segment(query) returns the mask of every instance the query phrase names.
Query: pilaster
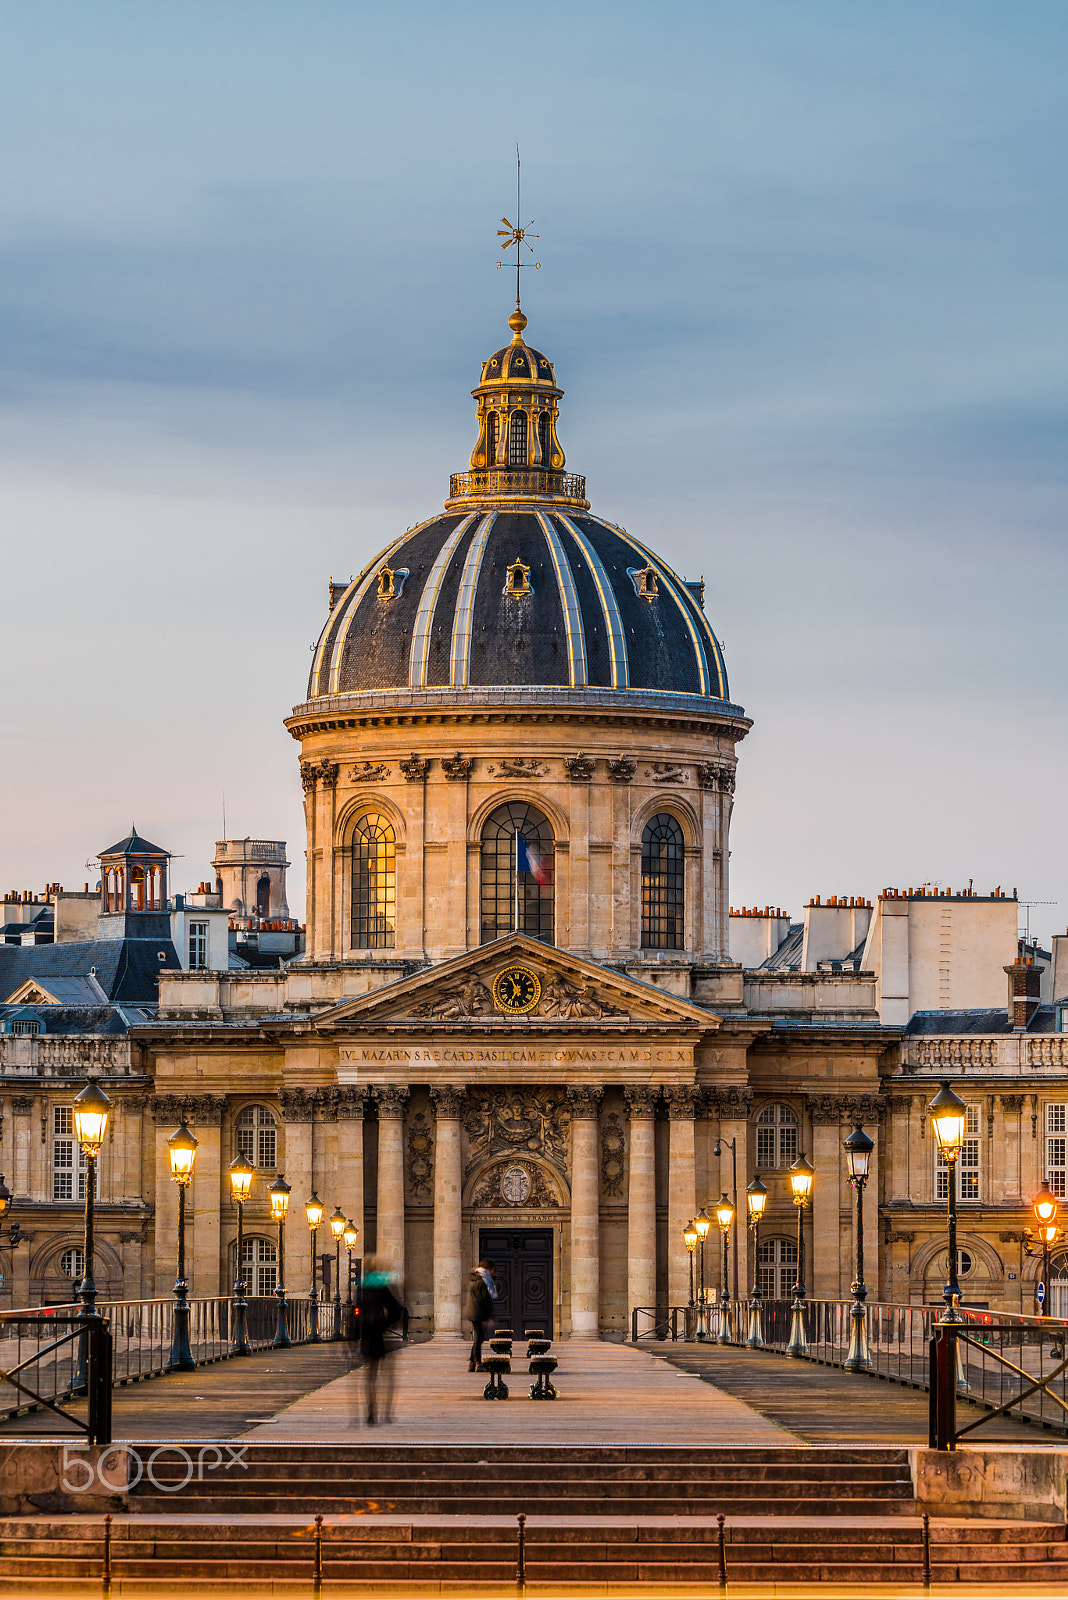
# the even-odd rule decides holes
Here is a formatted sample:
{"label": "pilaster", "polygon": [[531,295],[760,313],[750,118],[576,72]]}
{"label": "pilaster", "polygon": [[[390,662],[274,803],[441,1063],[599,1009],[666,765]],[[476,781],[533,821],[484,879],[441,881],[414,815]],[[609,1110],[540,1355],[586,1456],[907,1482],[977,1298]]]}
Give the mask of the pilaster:
{"label": "pilaster", "polygon": [[689,1086],[665,1088],[664,1095],[668,1107],[669,1123],[668,1230],[668,1292],[670,1305],[686,1305],[689,1294],[689,1259],[683,1240],[683,1230],[696,1213],[695,1154],[695,1131],[694,1124],[696,1089]]}
{"label": "pilaster", "polygon": [[599,1331],[599,1107],[602,1088],[585,1086],[568,1089],[571,1108],[572,1167],[571,1202],[571,1337],[597,1338]]}

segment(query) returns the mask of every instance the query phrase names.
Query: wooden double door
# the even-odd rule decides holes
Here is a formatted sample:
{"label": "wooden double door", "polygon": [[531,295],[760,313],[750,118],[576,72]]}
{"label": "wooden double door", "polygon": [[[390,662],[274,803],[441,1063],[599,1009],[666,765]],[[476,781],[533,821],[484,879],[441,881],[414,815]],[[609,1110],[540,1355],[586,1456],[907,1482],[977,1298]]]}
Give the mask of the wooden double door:
{"label": "wooden double door", "polygon": [[540,1329],[550,1338],[555,1336],[553,1312],[553,1234],[551,1229],[481,1229],[479,1235],[479,1258],[493,1260],[499,1297],[495,1307],[495,1320],[499,1326],[510,1327],[518,1340],[531,1330]]}

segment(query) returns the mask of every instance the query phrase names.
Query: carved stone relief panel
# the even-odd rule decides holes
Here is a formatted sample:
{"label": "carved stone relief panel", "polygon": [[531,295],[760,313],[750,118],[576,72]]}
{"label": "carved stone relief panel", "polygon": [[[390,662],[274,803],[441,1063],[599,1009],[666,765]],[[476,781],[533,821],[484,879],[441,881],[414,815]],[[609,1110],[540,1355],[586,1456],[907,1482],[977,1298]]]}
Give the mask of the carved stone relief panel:
{"label": "carved stone relief panel", "polygon": [[606,1117],[601,1130],[601,1172],[603,1193],[608,1197],[618,1198],[622,1197],[625,1168],[625,1132],[620,1118],[614,1110]]}
{"label": "carved stone relief panel", "polygon": [[411,1116],[407,1137],[407,1174],[410,1193],[413,1198],[429,1198],[432,1190],[434,1140],[429,1119],[425,1112],[417,1111]]}
{"label": "carved stone relief panel", "polygon": [[465,1176],[486,1156],[501,1152],[540,1154],[564,1172],[567,1166],[569,1121],[569,1103],[564,1088],[531,1089],[510,1088],[491,1090],[469,1090],[463,1124],[466,1141]]}
{"label": "carved stone relief panel", "polygon": [[536,1163],[512,1160],[502,1160],[492,1165],[478,1180],[471,1196],[471,1204],[475,1207],[495,1208],[510,1207],[554,1208],[559,1206],[559,1198]]}

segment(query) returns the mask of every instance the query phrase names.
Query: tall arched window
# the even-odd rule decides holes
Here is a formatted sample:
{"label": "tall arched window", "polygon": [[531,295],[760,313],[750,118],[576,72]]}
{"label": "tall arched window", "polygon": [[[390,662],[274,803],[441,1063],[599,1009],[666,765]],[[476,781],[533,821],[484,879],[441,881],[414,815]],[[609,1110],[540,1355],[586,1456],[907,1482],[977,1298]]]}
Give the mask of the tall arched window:
{"label": "tall arched window", "polygon": [[270,907],[270,877],[266,874],[262,874],[257,882],[256,897],[256,912],[258,917],[262,919],[268,919]]}
{"label": "tall arched window", "polygon": [[756,1151],[756,1164],[758,1169],[781,1169],[789,1167],[798,1155],[798,1117],[789,1105],[775,1103],[764,1106],[758,1115],[756,1123],[757,1138]]}
{"label": "tall arched window", "polygon": [[670,814],[658,814],[652,818],[643,831],[641,865],[641,946],[650,949],[681,949],[684,944],[684,843],[681,827]]}
{"label": "tall arched window", "polygon": [[527,415],[523,410],[517,410],[511,414],[509,442],[509,465],[514,466],[527,466]]}
{"label": "tall arched window", "polygon": [[267,1297],[275,1294],[277,1283],[277,1247],[271,1240],[254,1236],[244,1238],[242,1242],[242,1275],[246,1284],[246,1294],[251,1297]]}
{"label": "tall arched window", "polygon": [[757,1280],[763,1298],[785,1300],[792,1298],[792,1287],[796,1280],[798,1258],[796,1241],[786,1238],[761,1239],[758,1245]]}
{"label": "tall arched window", "polygon": [[540,415],[538,421],[538,429],[541,458],[541,464],[543,468],[551,468],[550,453],[550,426],[548,413],[543,411]]}
{"label": "tall arched window", "polygon": [[277,1165],[277,1128],[273,1113],[266,1106],[248,1106],[241,1111],[236,1120],[236,1153],[242,1155],[254,1166],[265,1169],[275,1169]]}
{"label": "tall arched window", "polygon": [[487,418],[487,464],[490,468],[495,465],[497,460],[498,418],[496,412],[490,412]]}
{"label": "tall arched window", "polygon": [[351,946],[358,949],[376,949],[393,948],[395,940],[396,887],[395,852],[395,832],[388,820],[380,814],[369,813],[357,819],[352,832],[351,919]]}
{"label": "tall arched window", "polygon": [[140,912],[145,909],[145,869],[139,866],[134,866],[130,870],[129,910]]}
{"label": "tall arched window", "polygon": [[[531,805],[517,801],[496,808],[483,826],[481,838],[481,942],[488,942],[518,929],[550,944],[554,936],[554,836],[548,819]],[[522,870],[517,873],[517,851]]]}
{"label": "tall arched window", "polygon": [[152,911],[158,911],[162,909],[161,885],[162,878],[160,866],[154,866],[149,871],[146,878],[147,888],[147,904],[146,909]]}
{"label": "tall arched window", "polygon": [[112,867],[107,870],[105,881],[105,908],[108,913],[117,913],[123,910],[122,870]]}

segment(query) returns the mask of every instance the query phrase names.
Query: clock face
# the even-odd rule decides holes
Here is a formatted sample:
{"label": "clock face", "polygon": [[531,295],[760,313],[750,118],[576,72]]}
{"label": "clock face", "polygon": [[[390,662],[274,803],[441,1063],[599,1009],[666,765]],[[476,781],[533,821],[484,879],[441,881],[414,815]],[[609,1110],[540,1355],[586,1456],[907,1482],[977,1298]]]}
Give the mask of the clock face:
{"label": "clock face", "polygon": [[511,965],[499,972],[494,979],[492,990],[494,1003],[500,1011],[515,1015],[527,1013],[537,1005],[541,995],[541,983],[536,974],[524,966]]}

